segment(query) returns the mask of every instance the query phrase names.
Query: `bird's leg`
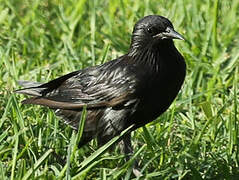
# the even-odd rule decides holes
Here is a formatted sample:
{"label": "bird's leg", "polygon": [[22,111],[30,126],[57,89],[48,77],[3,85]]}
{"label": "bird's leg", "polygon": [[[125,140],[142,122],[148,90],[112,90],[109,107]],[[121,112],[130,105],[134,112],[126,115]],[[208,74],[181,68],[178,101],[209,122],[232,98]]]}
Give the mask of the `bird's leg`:
{"label": "bird's leg", "polygon": [[[122,153],[123,152],[126,156],[126,161],[129,161],[131,156],[133,155],[133,150],[131,142],[131,133],[127,133],[129,134],[126,134],[120,143],[120,148]],[[134,160],[133,165],[133,172],[136,177],[142,176],[141,172],[138,169],[138,164],[137,160]]]}
{"label": "bird's leg", "polygon": [[127,133],[129,134],[126,134],[123,138],[121,142],[122,143],[120,147],[123,154],[124,153],[126,155],[126,159],[127,161],[130,160],[130,156],[134,155],[133,154],[133,150],[131,142],[131,133]]}

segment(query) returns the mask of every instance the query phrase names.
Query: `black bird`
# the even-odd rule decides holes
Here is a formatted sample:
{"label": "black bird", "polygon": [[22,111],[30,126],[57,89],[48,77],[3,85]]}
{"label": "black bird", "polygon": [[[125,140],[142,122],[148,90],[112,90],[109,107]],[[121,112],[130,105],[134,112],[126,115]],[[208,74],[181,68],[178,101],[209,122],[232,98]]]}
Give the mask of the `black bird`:
{"label": "black bird", "polygon": [[[172,23],[167,18],[157,15],[151,15],[143,18],[137,22],[133,30],[130,48],[128,53],[118,58],[98,66],[91,67],[70,73],[44,84],[23,81],[19,83],[26,88],[15,91],[18,93],[34,96],[23,101],[24,104],[36,104],[46,106],[54,110],[58,116],[60,116],[76,130],[80,120],[83,107],[87,106],[87,115],[85,123],[84,130],[79,146],[80,147],[95,138],[97,138],[99,146],[104,144],[128,127],[133,125],[131,131],[143,126],[152,121],[165,112],[177,95],[184,81],[186,72],[186,65],[183,57],[174,46],[173,39],[179,39],[184,40],[182,36],[174,30]],[[125,152],[131,152],[130,133],[123,138],[125,148]]]}

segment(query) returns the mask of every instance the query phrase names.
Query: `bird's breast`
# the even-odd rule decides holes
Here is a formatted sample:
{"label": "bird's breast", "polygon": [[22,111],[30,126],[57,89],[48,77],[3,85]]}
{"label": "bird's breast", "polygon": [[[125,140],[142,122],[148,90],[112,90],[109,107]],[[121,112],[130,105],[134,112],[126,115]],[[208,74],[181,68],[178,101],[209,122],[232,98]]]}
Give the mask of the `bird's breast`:
{"label": "bird's breast", "polygon": [[151,73],[148,77],[146,74],[144,83],[145,85],[141,93],[140,103],[139,106],[138,117],[142,122],[143,125],[155,119],[164,112],[165,112],[176,97],[182,86],[185,76],[185,69],[186,69],[184,60],[179,59],[178,61],[169,62],[161,63],[157,72]]}

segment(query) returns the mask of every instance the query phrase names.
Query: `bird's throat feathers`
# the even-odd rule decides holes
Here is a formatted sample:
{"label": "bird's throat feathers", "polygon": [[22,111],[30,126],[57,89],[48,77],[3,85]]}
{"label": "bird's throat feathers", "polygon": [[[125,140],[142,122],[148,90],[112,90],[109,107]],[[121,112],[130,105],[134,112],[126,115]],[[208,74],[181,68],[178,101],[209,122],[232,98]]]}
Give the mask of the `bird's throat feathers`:
{"label": "bird's throat feathers", "polygon": [[164,61],[167,60],[170,55],[170,54],[167,53],[171,51],[167,50],[170,49],[174,51],[176,49],[172,40],[167,40],[157,43],[150,43],[145,44],[139,41],[134,41],[131,45],[130,50],[128,54],[128,56],[130,56],[134,63],[138,63],[146,65],[148,65],[154,70],[158,71],[159,67],[162,62],[160,61]]}

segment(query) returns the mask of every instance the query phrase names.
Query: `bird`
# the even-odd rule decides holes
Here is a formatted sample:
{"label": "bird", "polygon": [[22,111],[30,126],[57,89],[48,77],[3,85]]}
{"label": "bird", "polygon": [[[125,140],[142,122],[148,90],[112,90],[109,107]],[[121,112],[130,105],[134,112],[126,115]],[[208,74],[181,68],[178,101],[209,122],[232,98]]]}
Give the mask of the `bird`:
{"label": "bird", "polygon": [[125,135],[122,139],[125,153],[132,153],[131,136],[131,132],[145,125],[154,120],[167,110],[178,94],[184,82],[186,74],[186,64],[184,58],[176,48],[173,41],[175,39],[184,40],[183,36],[174,30],[173,24],[165,17],[158,15],[148,15],[137,21],[133,29],[130,46],[127,53],[117,58],[100,65],[89,67],[69,73],[46,83],[23,81],[19,81],[19,84],[25,88],[14,91],[18,93],[32,96],[22,101],[23,104],[29,104],[46,106],[54,111],[56,115],[60,117],[75,130],[77,131],[84,107],[86,107],[87,112],[82,136],[79,143],[79,148],[96,138],[99,146],[103,145],[119,134],[124,130],[131,126],[130,132]]}

